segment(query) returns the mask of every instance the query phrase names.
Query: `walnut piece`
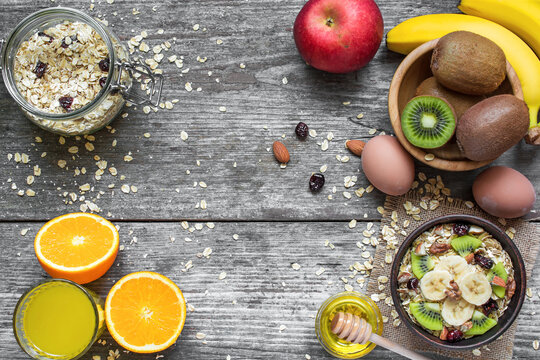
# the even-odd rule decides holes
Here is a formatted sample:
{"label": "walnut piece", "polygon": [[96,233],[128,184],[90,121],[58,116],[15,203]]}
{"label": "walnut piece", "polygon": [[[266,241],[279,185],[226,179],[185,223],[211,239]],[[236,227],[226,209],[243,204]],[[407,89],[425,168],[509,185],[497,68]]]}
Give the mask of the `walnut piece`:
{"label": "walnut piece", "polygon": [[457,300],[461,298],[461,294],[462,294],[457,283],[453,280],[451,280],[450,283],[451,289],[447,289],[445,290],[445,294],[449,297],[455,300]]}
{"label": "walnut piece", "polygon": [[401,272],[398,276],[397,280],[399,284],[404,283],[405,283],[409,281],[411,279],[412,275],[410,273],[406,272]]}
{"label": "walnut piece", "polygon": [[432,244],[429,250],[430,253],[435,255],[436,254],[440,254],[444,253],[448,251],[450,247],[450,245],[451,244],[445,243],[436,242]]}
{"label": "walnut piece", "polygon": [[448,329],[445,327],[444,326],[439,336],[440,339],[444,341],[447,340],[448,333]]}
{"label": "walnut piece", "polygon": [[509,300],[511,299],[515,292],[516,288],[516,283],[514,279],[513,278],[509,278],[507,284],[506,290],[506,294]]}

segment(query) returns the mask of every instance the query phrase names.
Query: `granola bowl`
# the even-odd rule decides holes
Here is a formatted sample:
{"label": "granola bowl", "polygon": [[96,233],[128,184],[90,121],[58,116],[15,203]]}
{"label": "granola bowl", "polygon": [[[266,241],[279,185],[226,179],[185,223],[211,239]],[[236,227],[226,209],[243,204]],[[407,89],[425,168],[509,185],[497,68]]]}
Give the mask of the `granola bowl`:
{"label": "granola bowl", "polygon": [[401,320],[419,338],[438,348],[453,350],[474,349],[493,341],[503,334],[515,321],[524,302],[526,287],[526,275],[524,263],[518,249],[508,235],[491,222],[475,216],[465,215],[447,215],[425,222],[411,233],[401,245],[392,264],[390,284],[392,298]]}

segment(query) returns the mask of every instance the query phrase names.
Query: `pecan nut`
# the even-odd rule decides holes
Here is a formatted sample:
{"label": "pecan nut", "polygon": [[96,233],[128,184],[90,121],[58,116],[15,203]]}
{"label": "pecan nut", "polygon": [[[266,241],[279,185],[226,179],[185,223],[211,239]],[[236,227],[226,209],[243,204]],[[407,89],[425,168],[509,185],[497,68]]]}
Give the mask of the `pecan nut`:
{"label": "pecan nut", "polygon": [[472,253],[471,253],[466,256],[465,257],[466,262],[469,264],[471,264],[474,258],[474,254]]}
{"label": "pecan nut", "polygon": [[435,255],[436,254],[440,254],[444,253],[448,251],[450,247],[450,245],[451,244],[445,243],[436,242],[432,244],[429,250],[430,253]]}

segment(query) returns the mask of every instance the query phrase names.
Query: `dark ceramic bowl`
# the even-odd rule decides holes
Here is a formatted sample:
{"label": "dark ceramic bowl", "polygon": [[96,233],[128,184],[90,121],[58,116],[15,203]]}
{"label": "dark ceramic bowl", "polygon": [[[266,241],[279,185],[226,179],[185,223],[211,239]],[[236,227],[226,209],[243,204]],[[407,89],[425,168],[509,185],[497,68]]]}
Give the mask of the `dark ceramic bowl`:
{"label": "dark ceramic bowl", "polygon": [[[414,333],[417,337],[438,348],[444,349],[455,350],[473,349],[489,343],[495,340],[500,336],[510,327],[517,317],[524,301],[526,289],[526,274],[523,260],[516,246],[508,236],[494,224],[488,221],[478,217],[467,215],[447,215],[426,222],[413,231],[405,240],[400,247],[392,265],[390,285],[391,287],[391,294],[397,311],[402,321],[410,331]],[[437,225],[452,222],[461,222],[468,223],[480,226],[492,235],[501,244],[503,248],[509,255],[512,261],[514,268],[514,278],[516,282],[516,290],[505,312],[498,320],[498,324],[484,334],[480,335],[454,343],[443,341],[427,332],[421,327],[414,323],[401,305],[401,301],[397,291],[398,285],[397,278],[402,259],[408,250],[412,242],[422,233]]]}

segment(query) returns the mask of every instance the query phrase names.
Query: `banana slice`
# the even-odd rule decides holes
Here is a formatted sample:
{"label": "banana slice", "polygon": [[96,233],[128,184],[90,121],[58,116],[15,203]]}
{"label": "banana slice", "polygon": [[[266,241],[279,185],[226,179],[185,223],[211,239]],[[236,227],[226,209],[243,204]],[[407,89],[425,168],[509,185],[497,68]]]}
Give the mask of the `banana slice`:
{"label": "banana slice", "polygon": [[449,283],[453,278],[451,274],[447,271],[443,270],[434,270],[425,274],[422,278],[420,282],[420,287],[423,294],[425,298],[431,301],[436,301],[444,299],[446,297],[445,290],[449,288]]}
{"label": "banana slice", "polygon": [[455,300],[449,297],[444,301],[441,314],[445,322],[453,326],[460,326],[466,322],[471,319],[472,316],[475,309],[475,306],[471,304],[462,298],[458,300]]}
{"label": "banana slice", "polygon": [[440,261],[435,268],[435,270],[441,270],[448,271],[453,277],[456,280],[467,274],[468,270],[468,265],[465,259],[458,255],[452,255],[450,256],[446,256],[439,259]]}
{"label": "banana slice", "polygon": [[490,298],[492,293],[492,289],[490,284],[486,277],[483,273],[477,272],[473,272],[467,274],[461,278],[458,282],[459,288],[461,290],[463,299],[464,299],[470,303],[479,306],[487,302]]}

